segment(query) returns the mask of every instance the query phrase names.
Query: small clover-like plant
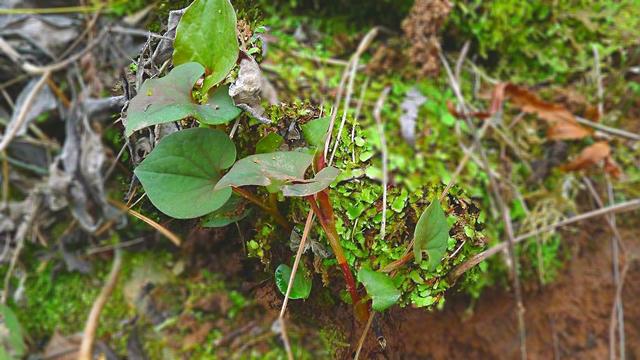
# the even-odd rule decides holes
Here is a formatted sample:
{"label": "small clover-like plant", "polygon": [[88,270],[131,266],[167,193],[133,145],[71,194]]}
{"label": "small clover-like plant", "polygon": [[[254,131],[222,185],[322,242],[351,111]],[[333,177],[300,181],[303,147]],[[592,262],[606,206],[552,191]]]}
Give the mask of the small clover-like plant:
{"label": "small clover-like plant", "polygon": [[[201,224],[205,227],[222,227],[243,219],[248,213],[244,201],[250,201],[269,213],[286,231],[292,228],[273,203],[269,204],[243,187],[250,186],[263,186],[271,193],[281,193],[286,197],[305,197],[327,237],[342,273],[358,318],[365,319],[370,310],[383,311],[396,303],[401,295],[392,278],[383,271],[374,271],[363,267],[358,273],[358,281],[364,285],[368,295],[363,302],[340,242],[333,209],[329,195],[329,187],[340,173],[337,168],[326,165],[321,150],[327,139],[330,117],[323,117],[301,125],[302,132],[311,150],[277,151],[285,140],[276,133],[269,134],[256,143],[256,153],[236,161],[236,149],[234,143],[224,131],[207,127],[194,127],[176,132],[163,138],[134,171],[154,206],[168,216],[181,219],[203,217]],[[145,81],[129,105],[125,130],[127,136],[147,127],[187,119],[196,120],[201,126],[222,125],[236,118],[241,112],[229,95],[229,87],[221,84],[236,64],[239,52],[236,34],[236,16],[229,0],[195,0],[187,9],[178,26],[174,47],[174,67],[166,76]],[[414,233],[414,254],[416,263],[421,264],[423,252],[428,254],[428,269],[433,270],[441,262],[447,247],[449,229],[444,212],[438,201],[433,201],[420,217]],[[308,298],[311,288],[311,280],[304,268],[295,278],[289,298]],[[285,294],[292,269],[283,264],[277,268],[275,275],[277,288]]]}

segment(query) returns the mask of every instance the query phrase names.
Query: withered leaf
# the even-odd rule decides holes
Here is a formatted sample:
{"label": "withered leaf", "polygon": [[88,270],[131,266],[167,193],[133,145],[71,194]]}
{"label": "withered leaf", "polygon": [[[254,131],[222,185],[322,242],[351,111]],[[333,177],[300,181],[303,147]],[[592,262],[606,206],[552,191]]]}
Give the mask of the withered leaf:
{"label": "withered leaf", "polygon": [[600,141],[583,149],[579,155],[572,161],[562,166],[562,169],[566,171],[575,171],[582,170],[597,164],[600,162],[605,160],[610,157],[611,151],[609,144],[605,141]]}

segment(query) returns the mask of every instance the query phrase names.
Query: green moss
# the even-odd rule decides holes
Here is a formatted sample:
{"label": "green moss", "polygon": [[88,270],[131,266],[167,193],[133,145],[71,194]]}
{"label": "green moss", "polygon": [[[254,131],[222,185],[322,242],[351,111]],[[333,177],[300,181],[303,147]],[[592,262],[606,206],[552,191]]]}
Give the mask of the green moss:
{"label": "green moss", "polygon": [[612,2],[603,0],[595,1],[519,2],[504,0],[485,1],[479,0],[456,1],[450,17],[448,43],[460,46],[463,42],[473,38],[475,49],[484,59],[488,66],[494,67],[499,77],[506,77],[518,82],[533,83],[550,80],[555,83],[567,81],[571,74],[589,69],[593,66],[592,44],[599,44],[601,58],[614,54],[624,60],[625,48],[637,43],[637,39],[632,35],[640,24],[640,19],[634,15],[640,13],[640,3],[634,0]]}
{"label": "green moss", "polygon": [[332,325],[327,326],[323,327],[318,331],[318,336],[322,344],[324,354],[330,358],[336,358],[337,354],[340,350],[348,349],[350,346],[348,339],[344,333],[337,327]]}

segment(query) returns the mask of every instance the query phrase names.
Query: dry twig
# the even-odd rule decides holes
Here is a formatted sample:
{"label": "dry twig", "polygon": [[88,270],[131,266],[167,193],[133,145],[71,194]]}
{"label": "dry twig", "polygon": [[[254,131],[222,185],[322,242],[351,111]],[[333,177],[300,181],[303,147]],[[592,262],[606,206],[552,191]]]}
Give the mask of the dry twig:
{"label": "dry twig", "polygon": [[98,297],[95,301],[92,307],[84,329],[83,337],[79,352],[78,359],[81,360],[91,360],[93,357],[93,346],[101,312],[107,302],[117,283],[122,263],[122,255],[120,249],[116,248],[114,261],[108,277]]}
{"label": "dry twig", "polygon": [[[537,229],[515,237],[514,242],[519,243],[529,238],[543,233],[548,232],[567,225],[586,220],[612,213],[616,213],[630,211],[640,208],[640,198],[636,198],[625,202],[599,209],[587,212]],[[454,268],[448,276],[448,280],[452,283],[456,281],[459,277],[467,271],[481,262],[498,253],[505,250],[507,245],[506,243],[500,243],[482,252],[475,255],[468,260]]]}

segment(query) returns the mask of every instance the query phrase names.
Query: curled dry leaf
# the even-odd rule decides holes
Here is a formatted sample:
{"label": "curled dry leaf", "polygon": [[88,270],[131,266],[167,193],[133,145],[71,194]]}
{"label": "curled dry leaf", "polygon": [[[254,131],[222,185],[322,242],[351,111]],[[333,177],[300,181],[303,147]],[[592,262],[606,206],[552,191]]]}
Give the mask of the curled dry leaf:
{"label": "curled dry leaf", "polygon": [[[562,105],[544,101],[534,93],[522,87],[509,83],[498,83],[494,89],[492,94],[491,103],[489,111],[474,112],[467,115],[483,119],[489,118],[500,110],[505,99],[509,98],[516,107],[520,108],[523,112],[536,115],[548,123],[549,127],[546,136],[549,140],[571,140],[580,139],[592,135],[593,131],[582,126],[578,123],[576,118],[567,108]],[[455,110],[454,106],[448,103],[447,106],[451,114],[459,118],[465,117],[464,115]]]}
{"label": "curled dry leaf", "polygon": [[[535,94],[524,88],[511,84],[506,84],[501,91],[494,92],[494,96],[501,96],[500,92],[504,90],[504,96],[509,97],[514,105],[520,108],[523,112],[534,114],[547,122],[550,126],[547,132],[547,138],[553,140],[561,140],[580,139],[592,135],[592,131],[578,124],[574,115],[562,105],[544,101]],[[494,105],[498,105],[496,98],[492,102],[492,110],[494,110]],[[496,88],[499,89],[500,85]]]}
{"label": "curled dry leaf", "polygon": [[611,157],[611,149],[609,145],[606,141],[600,141],[583,149],[579,155],[572,161],[560,167],[565,171],[577,171],[585,169],[603,162],[605,171],[616,178],[621,176],[621,170],[615,163]]}

